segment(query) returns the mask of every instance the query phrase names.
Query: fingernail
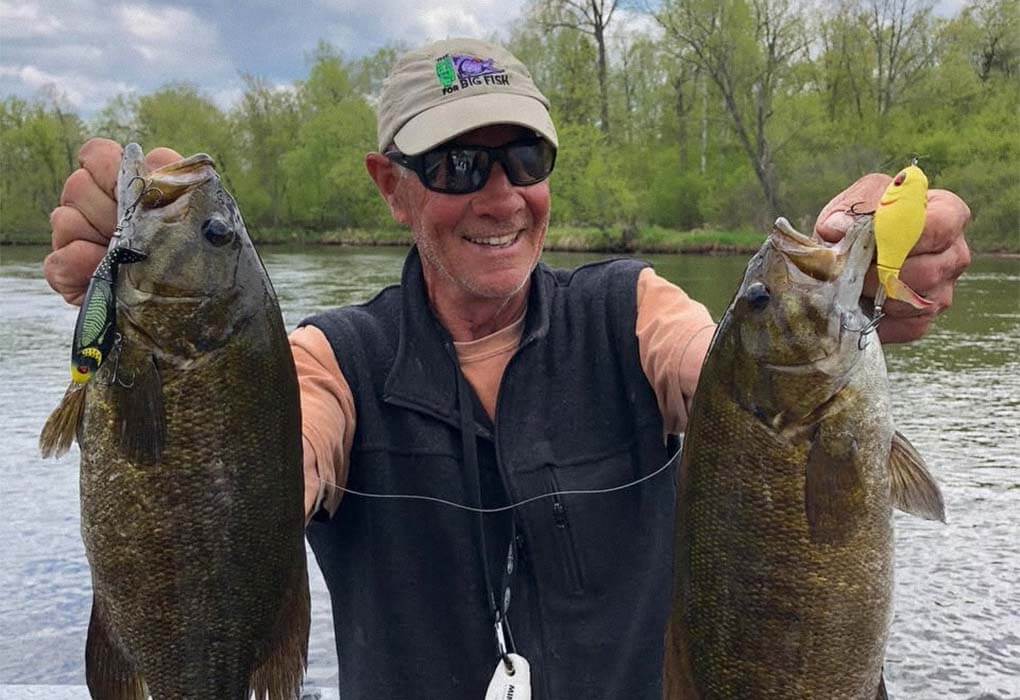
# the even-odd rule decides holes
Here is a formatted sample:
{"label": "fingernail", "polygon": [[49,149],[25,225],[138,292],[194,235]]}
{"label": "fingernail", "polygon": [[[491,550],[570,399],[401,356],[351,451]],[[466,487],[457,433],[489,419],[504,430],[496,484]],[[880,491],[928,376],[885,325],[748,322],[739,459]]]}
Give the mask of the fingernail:
{"label": "fingernail", "polygon": [[835,211],[828,216],[822,224],[825,228],[845,233],[850,227],[854,221],[853,217],[849,215],[844,211]]}

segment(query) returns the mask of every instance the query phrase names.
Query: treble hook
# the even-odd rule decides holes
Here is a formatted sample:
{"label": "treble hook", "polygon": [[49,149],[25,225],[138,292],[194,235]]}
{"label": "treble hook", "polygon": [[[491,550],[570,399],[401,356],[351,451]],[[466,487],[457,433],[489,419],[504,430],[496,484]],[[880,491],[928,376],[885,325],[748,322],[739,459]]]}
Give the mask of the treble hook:
{"label": "treble hook", "polygon": [[121,355],[123,341],[123,337],[120,333],[116,333],[115,335],[112,353],[115,353],[113,369],[108,385],[112,386],[115,384],[127,389],[134,387],[134,378],[132,377],[130,383],[125,383],[121,378],[119,371],[119,363]]}
{"label": "treble hook", "polygon": [[854,216],[861,216],[874,214],[876,210],[868,211],[870,212],[857,211],[856,208],[864,203],[862,202],[855,202],[851,204],[849,210],[850,214]]}
{"label": "treble hook", "polygon": [[[128,221],[133,215],[138,206],[146,195],[151,192],[156,192],[159,197],[156,201],[157,207],[162,200],[162,191],[156,187],[150,186],[144,188],[132,203],[126,208],[123,216],[116,226],[112,235],[119,238]],[[145,184],[145,178],[138,176],[134,176],[129,181],[127,186],[128,190],[136,181],[140,181]]]}
{"label": "treble hook", "polygon": [[841,327],[846,330],[853,333],[859,333],[858,344],[858,349],[863,351],[867,345],[867,336],[876,330],[879,323],[884,317],[884,313],[879,312],[864,326],[859,329],[850,328],[846,323],[841,321]]}

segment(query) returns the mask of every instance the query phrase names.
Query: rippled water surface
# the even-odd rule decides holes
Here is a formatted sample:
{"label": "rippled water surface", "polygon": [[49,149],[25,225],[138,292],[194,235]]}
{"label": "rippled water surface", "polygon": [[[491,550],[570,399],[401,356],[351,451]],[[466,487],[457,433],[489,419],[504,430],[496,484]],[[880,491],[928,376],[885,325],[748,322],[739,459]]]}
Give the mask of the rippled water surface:
{"label": "rippled water surface", "polygon": [[[959,284],[956,303],[922,342],[886,349],[898,428],[916,445],[942,484],[950,520],[945,526],[897,514],[896,613],[887,655],[886,674],[891,695],[902,698],[1020,698],[1020,259],[978,259]],[[91,600],[89,574],[79,533],[77,451],[50,462],[37,457],[38,430],[60,398],[67,380],[67,355],[76,314],[41,279],[42,248],[0,248],[0,415],[3,434],[0,451],[0,684],[83,684],[83,650]],[[289,328],[314,311],[369,298],[379,288],[398,279],[404,251],[394,249],[314,248],[269,248],[263,251]],[[744,269],[744,257],[652,256],[658,271],[707,304],[718,319]],[[312,572],[313,619],[309,672],[309,685],[336,686],[336,665],[328,597],[317,569]],[[550,264],[572,266],[596,256],[548,254]]]}

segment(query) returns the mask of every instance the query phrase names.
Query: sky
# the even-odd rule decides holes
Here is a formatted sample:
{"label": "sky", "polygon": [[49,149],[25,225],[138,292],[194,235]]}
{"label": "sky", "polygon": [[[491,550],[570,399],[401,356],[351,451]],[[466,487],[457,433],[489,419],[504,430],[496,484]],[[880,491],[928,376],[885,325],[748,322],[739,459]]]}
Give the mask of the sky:
{"label": "sky", "polygon": [[[297,0],[291,9],[278,0],[251,0],[247,2],[164,0],[158,3],[91,0],[0,0],[0,96],[37,97],[55,89],[78,114],[89,117],[121,93],[146,94],[170,82],[192,82],[225,109],[241,95],[241,73],[251,73],[283,86],[308,76],[307,58],[321,39],[331,43],[350,59],[360,58],[397,41],[411,47],[450,36],[505,37],[521,16],[526,0],[474,0],[470,2],[412,2],[408,0]],[[939,0],[935,10],[942,15],[955,14],[963,0]]]}
{"label": "sky", "polygon": [[348,58],[360,58],[398,40],[411,47],[450,36],[505,36],[521,12],[525,0],[474,0],[469,3],[414,3],[403,0],[318,0],[296,3],[286,10],[283,2],[263,0],[244,2],[207,1],[115,2],[96,0],[0,0],[0,96],[35,97],[52,84],[79,114],[92,114],[121,92],[148,93],[171,81],[189,81],[222,106],[228,106],[241,93],[240,73],[253,73],[283,86],[308,76],[307,58],[321,39],[330,42]]}

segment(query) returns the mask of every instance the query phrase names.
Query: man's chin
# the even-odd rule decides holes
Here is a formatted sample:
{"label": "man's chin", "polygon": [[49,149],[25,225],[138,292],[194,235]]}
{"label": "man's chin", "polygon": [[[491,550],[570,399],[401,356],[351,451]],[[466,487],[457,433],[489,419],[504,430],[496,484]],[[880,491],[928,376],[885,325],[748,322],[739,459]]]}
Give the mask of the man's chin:
{"label": "man's chin", "polygon": [[505,300],[511,298],[523,290],[527,285],[530,278],[530,270],[526,273],[516,272],[512,274],[501,274],[479,279],[466,280],[461,284],[475,296],[482,298],[494,300]]}

